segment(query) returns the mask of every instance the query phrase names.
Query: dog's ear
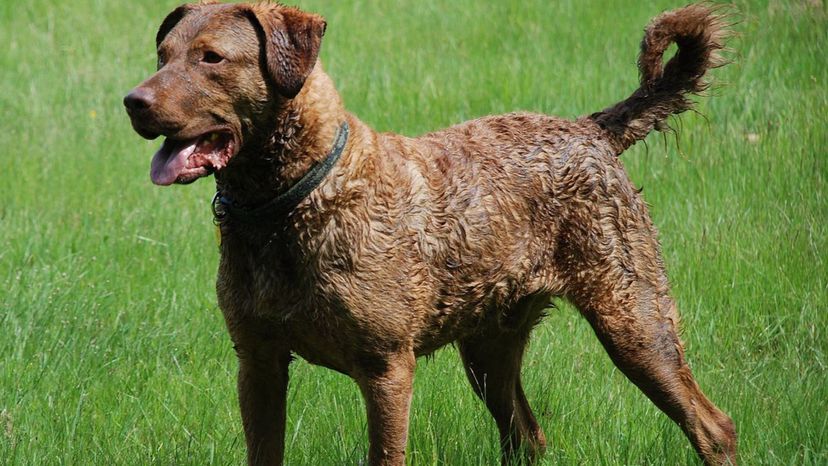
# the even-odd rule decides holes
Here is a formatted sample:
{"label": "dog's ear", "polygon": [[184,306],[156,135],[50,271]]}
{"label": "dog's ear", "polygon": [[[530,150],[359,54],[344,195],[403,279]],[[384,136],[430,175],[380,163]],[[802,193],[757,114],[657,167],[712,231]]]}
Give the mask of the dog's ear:
{"label": "dog's ear", "polygon": [[193,5],[185,4],[178,7],[168,14],[166,18],[162,22],[156,35],[156,47],[159,47],[161,43],[167,35],[184,16],[193,9]]}
{"label": "dog's ear", "polygon": [[259,4],[250,7],[249,16],[255,27],[260,28],[260,38],[263,42],[266,64],[266,71],[279,93],[285,97],[292,98],[298,94],[315,65],[327,24],[321,16],[276,4]]}

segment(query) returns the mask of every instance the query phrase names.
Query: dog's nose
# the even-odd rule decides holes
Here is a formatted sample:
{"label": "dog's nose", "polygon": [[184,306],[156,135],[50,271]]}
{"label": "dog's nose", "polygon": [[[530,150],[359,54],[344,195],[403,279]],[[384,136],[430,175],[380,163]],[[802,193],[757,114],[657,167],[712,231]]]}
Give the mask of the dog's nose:
{"label": "dog's nose", "polygon": [[128,111],[135,111],[146,110],[152,107],[155,100],[155,94],[150,90],[144,87],[140,87],[133,90],[128,94],[125,97],[123,101],[124,105]]}

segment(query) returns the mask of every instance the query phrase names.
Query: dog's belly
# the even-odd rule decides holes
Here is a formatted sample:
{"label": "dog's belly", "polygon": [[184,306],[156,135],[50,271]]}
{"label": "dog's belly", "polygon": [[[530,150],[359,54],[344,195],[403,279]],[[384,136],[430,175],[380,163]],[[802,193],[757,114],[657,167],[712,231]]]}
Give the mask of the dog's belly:
{"label": "dog's belly", "polygon": [[292,323],[286,328],[290,350],[310,363],[332,369],[344,374],[353,375],[355,363],[354,350],[354,344],[345,332],[337,338],[336,331],[330,324],[323,324],[314,326],[300,323]]}
{"label": "dog's belly", "polygon": [[492,287],[471,287],[472,282],[481,282],[483,277],[466,276],[464,280],[454,280],[450,283],[423,282],[417,287],[399,277],[416,275],[404,270],[383,280],[380,276],[365,277],[333,273],[314,285],[302,284],[293,275],[280,273],[278,267],[265,268],[249,267],[254,261],[241,260],[237,252],[232,260],[223,260],[218,288],[219,302],[235,342],[239,335],[254,333],[279,340],[279,346],[286,348],[311,363],[351,375],[381,363],[383,355],[392,354],[407,346],[417,356],[427,355],[442,347],[488,327],[509,328],[521,327],[527,319],[532,320],[537,317],[534,307],[529,313],[521,304],[517,289],[525,289],[526,283],[493,280]]}

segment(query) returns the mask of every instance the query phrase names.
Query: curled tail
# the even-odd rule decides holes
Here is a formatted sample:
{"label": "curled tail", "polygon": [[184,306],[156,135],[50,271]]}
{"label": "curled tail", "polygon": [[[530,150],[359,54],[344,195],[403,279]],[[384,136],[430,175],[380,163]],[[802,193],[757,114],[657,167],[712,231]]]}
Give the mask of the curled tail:
{"label": "curled tail", "polygon": [[[714,7],[695,3],[686,7],[666,12],[654,18],[646,28],[638,61],[640,76],[640,87],[627,99],[589,117],[608,132],[619,154],[639,140],[643,139],[654,129],[666,129],[665,119],[672,114],[679,114],[693,107],[693,103],[688,96],[704,91],[709,85],[703,78],[708,70],[726,64],[718,52],[723,49],[728,32],[725,16]],[[679,49],[666,65],[662,64],[663,54],[673,41]]]}

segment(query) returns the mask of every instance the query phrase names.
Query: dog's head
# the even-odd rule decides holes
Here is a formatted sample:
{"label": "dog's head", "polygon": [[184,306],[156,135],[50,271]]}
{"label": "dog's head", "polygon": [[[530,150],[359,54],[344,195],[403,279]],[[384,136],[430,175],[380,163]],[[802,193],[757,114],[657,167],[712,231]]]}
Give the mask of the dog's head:
{"label": "dog's head", "polygon": [[238,4],[196,4],[179,6],[163,20],[157,35],[158,71],[128,94],[123,101],[135,132],[148,139],[166,138],[151,162],[151,179],[156,184],[188,183],[221,169],[241,150],[245,141],[256,137],[255,128],[263,126],[263,121],[288,100],[296,97],[315,65],[326,24],[322,17],[273,3],[252,5]]}

